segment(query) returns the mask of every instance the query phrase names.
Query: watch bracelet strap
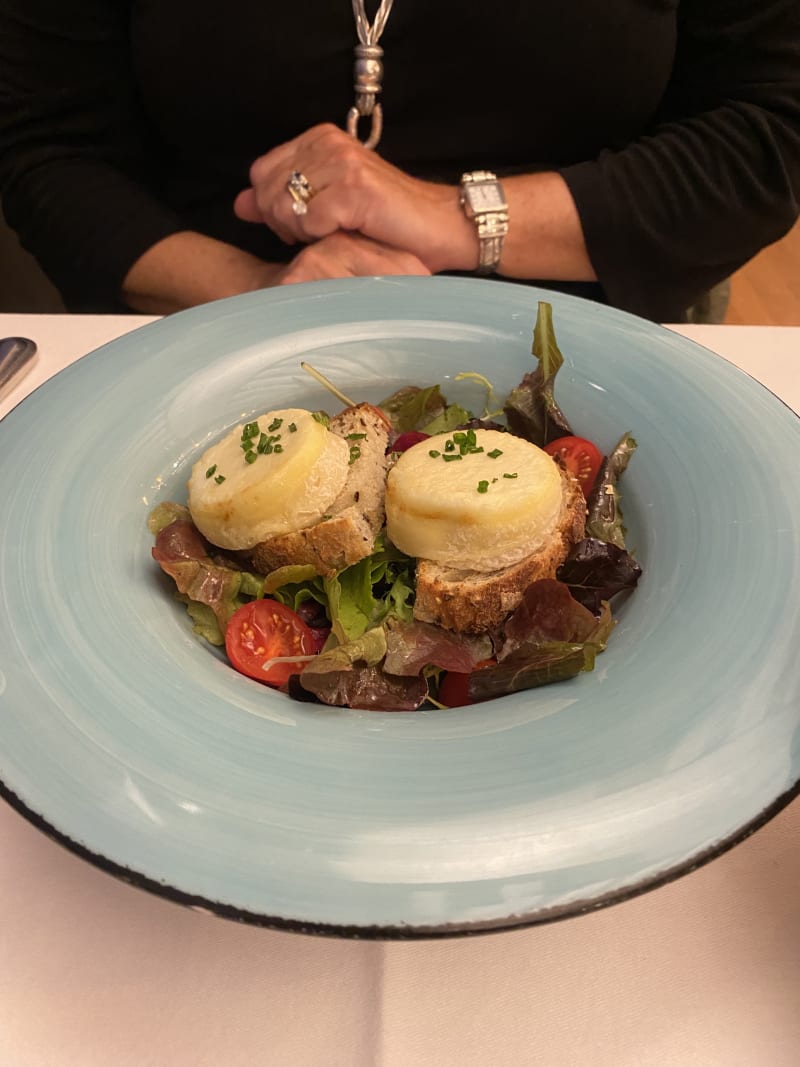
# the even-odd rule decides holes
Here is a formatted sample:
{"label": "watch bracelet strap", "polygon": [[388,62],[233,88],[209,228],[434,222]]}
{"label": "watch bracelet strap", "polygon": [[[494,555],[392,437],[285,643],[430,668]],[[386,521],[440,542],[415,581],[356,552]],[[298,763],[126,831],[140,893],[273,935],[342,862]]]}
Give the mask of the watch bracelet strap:
{"label": "watch bracelet strap", "polygon": [[494,172],[486,170],[476,170],[478,171],[466,172],[462,177],[462,182],[472,183],[486,181],[497,181],[497,176]]}
{"label": "watch bracelet strap", "polygon": [[475,220],[479,242],[479,261],[476,273],[483,275],[492,273],[498,265],[501,257],[504,239],[508,231],[509,216],[507,212],[495,212],[486,215],[476,216]]}
{"label": "watch bracelet strap", "polygon": [[[504,239],[508,231],[509,215],[507,210],[475,215],[472,220],[475,224],[479,242],[479,262],[475,272],[480,275],[487,275],[494,272],[500,261]],[[500,182],[493,171],[479,170],[462,174],[462,185],[487,181]]]}

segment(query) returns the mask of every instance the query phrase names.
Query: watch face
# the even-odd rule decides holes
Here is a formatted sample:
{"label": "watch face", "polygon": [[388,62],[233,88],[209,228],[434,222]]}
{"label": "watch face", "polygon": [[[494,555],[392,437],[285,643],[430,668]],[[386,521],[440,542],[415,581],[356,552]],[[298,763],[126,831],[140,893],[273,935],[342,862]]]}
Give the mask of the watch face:
{"label": "watch face", "polygon": [[507,206],[503,196],[499,182],[491,181],[483,183],[476,183],[465,187],[465,195],[467,202],[474,213],[479,214],[488,212],[505,210]]}

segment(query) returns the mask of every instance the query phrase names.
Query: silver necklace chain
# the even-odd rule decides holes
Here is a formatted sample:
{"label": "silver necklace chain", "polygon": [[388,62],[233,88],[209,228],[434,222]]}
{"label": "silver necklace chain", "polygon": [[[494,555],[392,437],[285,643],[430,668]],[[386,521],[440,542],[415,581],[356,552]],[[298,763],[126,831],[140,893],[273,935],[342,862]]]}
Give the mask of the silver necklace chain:
{"label": "silver necklace chain", "polygon": [[371,117],[371,130],[363,145],[373,150],[380,140],[383,124],[382,107],[376,98],[382,87],[383,66],[381,60],[384,51],[378,44],[393,6],[393,0],[382,0],[371,26],[368,20],[365,9],[365,0],[351,0],[359,43],[355,48],[354,85],[355,103],[348,113],[347,122],[348,132],[354,137],[358,138],[358,122],[361,117]]}
{"label": "silver necklace chain", "polygon": [[373,46],[377,44],[383,32],[393,5],[393,0],[381,0],[379,7],[371,27],[366,14],[364,0],[352,0],[353,11],[359,40],[362,45],[369,45]]}

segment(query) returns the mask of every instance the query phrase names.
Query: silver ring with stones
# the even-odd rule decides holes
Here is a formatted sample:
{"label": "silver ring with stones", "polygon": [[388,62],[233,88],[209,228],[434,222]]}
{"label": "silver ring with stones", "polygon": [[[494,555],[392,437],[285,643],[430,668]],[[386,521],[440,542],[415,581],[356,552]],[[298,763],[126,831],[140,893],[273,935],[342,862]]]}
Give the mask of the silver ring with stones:
{"label": "silver ring with stones", "polygon": [[315,194],[315,192],[310,182],[302,172],[296,170],[292,172],[286,186],[287,190],[292,198],[292,207],[295,214],[300,215],[304,215],[307,211],[307,205]]}

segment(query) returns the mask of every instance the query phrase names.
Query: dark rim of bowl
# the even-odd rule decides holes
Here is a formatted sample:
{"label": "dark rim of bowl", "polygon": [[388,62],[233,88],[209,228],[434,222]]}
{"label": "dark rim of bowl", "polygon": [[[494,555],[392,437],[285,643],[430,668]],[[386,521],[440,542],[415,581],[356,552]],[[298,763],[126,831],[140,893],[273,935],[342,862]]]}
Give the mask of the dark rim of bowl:
{"label": "dark rim of bowl", "polygon": [[800,779],[733,834],[659,874],[608,893],[558,906],[487,921],[419,926],[409,924],[359,926],[291,919],[255,912],[184,891],[132,869],[91,850],[57,829],[43,816],[30,808],[4,782],[0,781],[0,796],[33,826],[77,856],[103,871],[128,884],[178,904],[236,922],[287,932],[361,940],[388,941],[429,940],[504,932],[581,916],[624,902],[666,885],[700,868],[744,841],[768,822],[800,795]]}

